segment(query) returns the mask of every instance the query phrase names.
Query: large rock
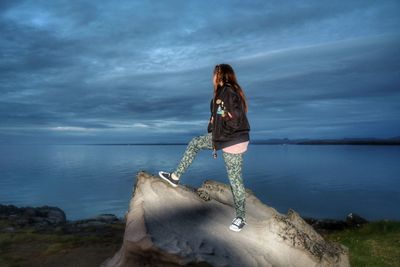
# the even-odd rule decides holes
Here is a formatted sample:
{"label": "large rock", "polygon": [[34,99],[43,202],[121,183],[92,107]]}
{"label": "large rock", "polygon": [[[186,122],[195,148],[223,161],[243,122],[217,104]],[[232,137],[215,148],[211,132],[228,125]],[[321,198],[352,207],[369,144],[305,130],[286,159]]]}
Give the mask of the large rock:
{"label": "large rock", "polygon": [[126,216],[126,225],[123,243],[119,251],[112,257],[103,262],[102,267],[153,266],[292,266],[300,267],[323,266],[349,266],[348,250],[345,246],[325,240],[293,210],[289,209],[287,216],[282,214],[271,208],[259,201],[248,189],[246,195],[247,224],[241,232],[231,232],[228,227],[235,214],[229,185],[224,184],[213,181],[205,181],[202,187],[196,190],[185,186],[172,187],[160,179],[141,170],[137,175],[136,183],[128,212]]}

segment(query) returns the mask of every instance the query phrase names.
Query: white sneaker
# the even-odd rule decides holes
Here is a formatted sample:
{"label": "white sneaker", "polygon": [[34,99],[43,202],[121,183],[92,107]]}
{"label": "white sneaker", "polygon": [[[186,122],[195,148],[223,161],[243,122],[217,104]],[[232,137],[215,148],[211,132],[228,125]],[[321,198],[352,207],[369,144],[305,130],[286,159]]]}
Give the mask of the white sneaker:
{"label": "white sneaker", "polygon": [[170,184],[174,187],[177,187],[179,183],[179,179],[177,180],[173,179],[171,176],[172,173],[161,171],[159,171],[159,176]]}
{"label": "white sneaker", "polygon": [[236,217],[232,222],[229,228],[231,230],[237,232],[241,231],[244,226],[245,224],[246,226],[246,223],[242,217]]}

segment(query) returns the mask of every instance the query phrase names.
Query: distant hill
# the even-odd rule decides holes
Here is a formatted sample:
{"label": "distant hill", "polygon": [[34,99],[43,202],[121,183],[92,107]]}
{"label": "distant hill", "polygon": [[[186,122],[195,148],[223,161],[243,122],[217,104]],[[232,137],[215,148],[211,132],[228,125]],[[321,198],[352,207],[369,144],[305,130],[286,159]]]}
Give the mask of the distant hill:
{"label": "distant hill", "polygon": [[337,145],[341,144],[364,145],[400,145],[400,136],[393,137],[384,139],[376,138],[370,137],[372,138],[354,138],[332,139],[306,139],[308,138],[300,139],[295,139],[281,138],[262,140],[252,140],[251,143],[254,144],[309,144],[307,145],[314,144],[320,145],[329,144],[337,144]]}

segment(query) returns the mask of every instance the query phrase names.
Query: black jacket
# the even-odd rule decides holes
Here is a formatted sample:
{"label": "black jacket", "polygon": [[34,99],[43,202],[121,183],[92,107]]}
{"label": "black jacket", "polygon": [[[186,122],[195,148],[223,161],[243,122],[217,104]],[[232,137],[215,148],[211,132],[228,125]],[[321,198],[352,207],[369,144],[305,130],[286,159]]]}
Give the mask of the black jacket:
{"label": "black jacket", "polygon": [[[241,100],[240,96],[230,84],[227,83],[218,89],[216,97],[210,101],[210,108],[211,114],[207,130],[208,133],[212,132],[212,138],[214,151],[239,143],[250,140],[249,132],[250,130],[250,126],[244,108],[244,104]],[[214,117],[213,123],[211,123],[211,117]]]}

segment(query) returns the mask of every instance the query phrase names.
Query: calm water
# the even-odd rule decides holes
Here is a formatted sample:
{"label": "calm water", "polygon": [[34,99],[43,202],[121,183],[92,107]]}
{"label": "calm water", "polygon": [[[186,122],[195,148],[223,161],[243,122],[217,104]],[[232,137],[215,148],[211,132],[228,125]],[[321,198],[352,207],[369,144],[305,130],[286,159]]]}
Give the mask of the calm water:
{"label": "calm water", "polygon": [[[385,219],[393,219],[400,220],[400,146],[314,145],[250,145],[244,157],[243,175],[246,187],[251,189],[262,201],[284,214],[291,207],[303,216],[343,219],[350,212],[355,212],[370,220]],[[127,209],[135,180],[136,171],[143,170],[155,174],[160,170],[171,170],[176,167],[187,145],[171,145],[111,146],[89,145],[0,145],[0,203],[21,206],[40,206],[45,205],[58,206],[64,210],[69,220],[91,217],[103,213],[112,213],[122,218]],[[228,183],[226,171],[221,151],[217,159],[212,159],[210,150],[204,150],[199,152],[193,163],[182,177],[182,183],[197,187],[206,179],[212,179]]]}

